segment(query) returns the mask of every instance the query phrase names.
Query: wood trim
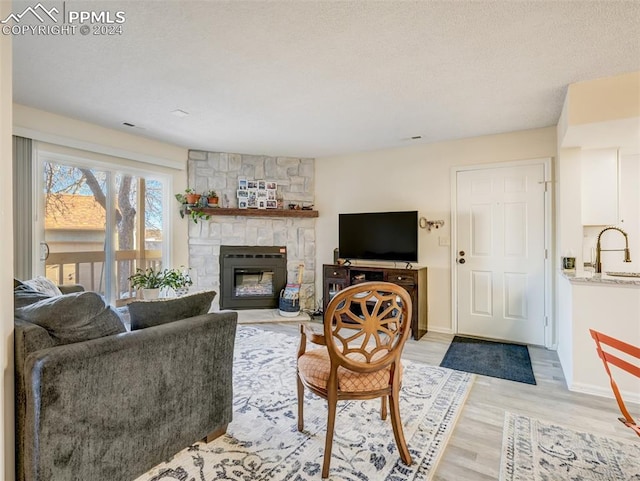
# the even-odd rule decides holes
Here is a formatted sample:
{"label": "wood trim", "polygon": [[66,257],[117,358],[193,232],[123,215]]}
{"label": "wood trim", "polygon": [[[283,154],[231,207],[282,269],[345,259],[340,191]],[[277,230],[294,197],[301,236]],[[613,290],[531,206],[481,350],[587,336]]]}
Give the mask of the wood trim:
{"label": "wood trim", "polygon": [[228,424],[224,424],[208,434],[202,439],[202,442],[207,443],[209,443],[215,439],[225,434],[227,430]]}
{"label": "wood trim", "polygon": [[[319,212],[315,210],[274,209],[248,209],[226,208],[198,208],[193,210],[195,210],[203,212],[212,216],[236,216],[259,217],[290,217],[311,218],[315,218],[319,216]],[[193,209],[189,208],[187,212],[191,211]]]}
{"label": "wood trim", "polygon": [[[145,265],[145,257],[146,259],[145,250],[145,237],[146,217],[145,213],[146,205],[145,199],[146,191],[146,183],[144,178],[140,177],[139,176],[137,184],[137,207],[138,211],[136,217],[137,226],[136,224],[137,233],[142,233],[142,235],[137,235],[136,238],[137,243],[136,248],[140,255],[141,265]],[[133,269],[133,265],[131,265],[129,275],[134,274]]]}

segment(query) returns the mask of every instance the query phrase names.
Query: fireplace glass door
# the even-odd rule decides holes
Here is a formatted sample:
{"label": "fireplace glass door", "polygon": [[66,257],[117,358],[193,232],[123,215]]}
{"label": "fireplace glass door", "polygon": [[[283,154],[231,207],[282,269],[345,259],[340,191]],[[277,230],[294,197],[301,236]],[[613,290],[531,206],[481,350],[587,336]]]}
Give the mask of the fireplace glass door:
{"label": "fireplace glass door", "polygon": [[274,283],[273,285],[274,274],[274,270],[267,270],[247,268],[234,269],[233,282],[234,296],[238,298],[247,297],[257,297],[261,296],[274,297]]}
{"label": "fireplace glass door", "polygon": [[268,309],[278,307],[279,296],[286,283],[286,248],[277,246],[221,246],[220,251],[221,294],[220,301],[220,309]]}

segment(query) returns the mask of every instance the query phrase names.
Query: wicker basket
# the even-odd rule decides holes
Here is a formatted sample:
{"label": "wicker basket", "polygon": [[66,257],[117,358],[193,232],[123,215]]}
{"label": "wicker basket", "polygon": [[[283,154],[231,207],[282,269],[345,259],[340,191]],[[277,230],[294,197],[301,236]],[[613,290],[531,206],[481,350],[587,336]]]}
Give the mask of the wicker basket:
{"label": "wicker basket", "polygon": [[281,316],[288,317],[296,317],[300,311],[299,293],[302,282],[302,278],[304,267],[303,263],[298,265],[298,276],[297,283],[288,283],[280,293],[279,302],[279,312]]}
{"label": "wicker basket", "polygon": [[279,314],[284,317],[295,317],[299,314],[300,310],[300,305],[299,298],[291,299],[284,298],[281,293],[279,301]]}

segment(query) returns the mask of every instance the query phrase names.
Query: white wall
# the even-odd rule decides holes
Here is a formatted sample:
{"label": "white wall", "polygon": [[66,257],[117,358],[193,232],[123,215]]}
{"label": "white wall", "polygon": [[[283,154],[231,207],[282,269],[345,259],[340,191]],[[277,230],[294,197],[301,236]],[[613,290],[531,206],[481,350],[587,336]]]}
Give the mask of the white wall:
{"label": "white wall", "polygon": [[554,271],[555,325],[558,354],[567,382],[571,383],[574,358],[572,340],[573,335],[571,289],[569,282],[563,278],[559,262],[561,257],[570,252],[575,253],[577,266],[583,266],[582,250],[581,199],[580,170],[581,150],[577,148],[559,148],[555,166],[555,247],[554,254],[555,266]]}
{"label": "white wall", "polygon": [[333,251],[338,245],[338,213],[401,210],[416,210],[429,220],[445,220],[445,227],[429,232],[419,229],[419,265],[428,266],[429,330],[451,332],[451,246],[439,246],[439,237],[450,238],[451,200],[451,167],[458,166],[556,156],[556,128],[546,128],[422,145],[414,145],[403,148],[316,159],[316,207],[320,214],[316,224],[317,259],[316,282],[316,294],[321,296],[322,264],[333,263]]}
{"label": "white wall", "polygon": [[[165,174],[171,178],[171,198],[175,192],[181,192],[187,187],[187,175],[186,168],[188,149],[110,129],[14,103],[13,128],[15,134],[47,142],[89,151],[129,160],[123,160],[121,164],[131,167]],[[171,236],[172,243],[171,262],[173,266],[188,265],[187,233],[188,225],[187,221],[179,217],[177,201],[170,210]],[[60,148],[59,152],[64,152],[65,148]]]}
{"label": "white wall", "polygon": [[571,282],[559,274],[556,279],[556,287],[555,291],[556,303],[556,328],[558,335],[557,353],[564,375],[567,386],[571,386],[573,382],[574,360],[574,347],[572,342],[566,342],[573,338],[573,299]]}
{"label": "white wall", "polygon": [[[0,356],[3,374],[2,391],[0,398],[0,410],[3,414],[0,420],[0,449],[2,456],[0,463],[0,474],[4,480],[10,481],[14,480],[14,395],[13,332],[13,303],[12,288],[13,254],[13,235],[1,235],[0,240],[0,252],[2,252],[0,273],[0,319],[2,319],[1,329]],[[12,77],[11,36],[0,35],[0,163],[3,174],[0,178],[0,224],[11,233],[13,224],[12,205],[13,190],[12,185]],[[11,11],[12,2],[0,2],[0,18],[5,18]]]}

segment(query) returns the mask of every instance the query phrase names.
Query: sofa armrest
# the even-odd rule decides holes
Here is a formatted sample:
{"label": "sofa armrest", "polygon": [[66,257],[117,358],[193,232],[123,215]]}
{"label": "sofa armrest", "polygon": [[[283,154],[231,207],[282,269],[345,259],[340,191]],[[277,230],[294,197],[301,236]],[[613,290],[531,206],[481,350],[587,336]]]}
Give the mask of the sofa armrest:
{"label": "sofa armrest", "polygon": [[230,421],[232,416],[232,371],[237,313],[211,313],[133,332],[62,346],[58,346],[34,353],[27,358],[25,373],[26,388],[25,451],[24,466],[26,478],[32,480],[65,479],[117,480],[134,478]]}
{"label": "sofa armrest", "polygon": [[[17,318],[14,318],[14,356],[15,378],[15,416],[16,430],[19,433],[24,431],[24,425],[26,409],[25,362],[28,356],[33,352],[55,346],[56,344],[45,329],[39,326]],[[18,465],[22,465],[22,459],[24,452],[24,445],[22,437],[16,435],[16,444],[17,456],[16,461]],[[24,478],[18,477],[18,481],[20,481]]]}

